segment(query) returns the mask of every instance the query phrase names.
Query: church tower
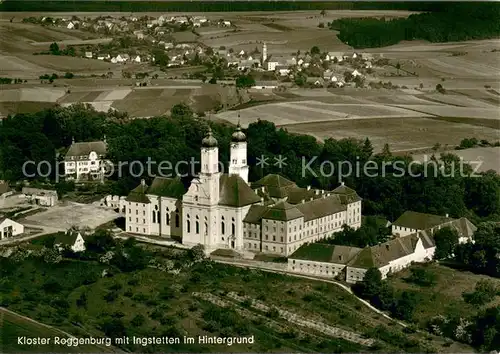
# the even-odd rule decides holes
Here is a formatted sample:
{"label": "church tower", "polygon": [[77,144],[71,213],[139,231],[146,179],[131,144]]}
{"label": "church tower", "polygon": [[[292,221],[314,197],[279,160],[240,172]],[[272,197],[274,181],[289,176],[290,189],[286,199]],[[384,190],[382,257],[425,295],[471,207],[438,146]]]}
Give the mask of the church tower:
{"label": "church tower", "polygon": [[240,124],[238,123],[236,131],[232,135],[230,151],[230,155],[229,174],[236,174],[240,176],[248,184],[248,178],[249,168],[247,164],[247,146],[246,137],[244,133],[242,132]]}
{"label": "church tower", "polygon": [[214,136],[210,127],[209,127],[207,136],[202,140],[201,155],[201,165],[200,180],[204,185],[209,194],[209,205],[214,205],[218,203],[219,199],[219,183],[220,177],[218,155],[218,143]]}

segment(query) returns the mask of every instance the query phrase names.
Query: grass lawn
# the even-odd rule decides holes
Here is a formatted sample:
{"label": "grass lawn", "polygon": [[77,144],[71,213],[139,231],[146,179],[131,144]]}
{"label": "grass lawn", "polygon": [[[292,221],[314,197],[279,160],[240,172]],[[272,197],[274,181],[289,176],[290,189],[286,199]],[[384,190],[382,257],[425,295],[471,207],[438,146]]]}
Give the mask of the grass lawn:
{"label": "grass lawn", "polygon": [[[111,349],[91,346],[71,347],[54,344],[54,337],[67,338],[65,334],[55,329],[49,328],[35,322],[28,320],[23,317],[0,308],[0,352],[5,353],[13,352],[17,353],[22,352],[54,352],[67,353],[90,352],[111,352]],[[50,344],[42,346],[18,345],[18,337],[25,336],[31,338],[35,337],[44,338],[51,338]]]}
{"label": "grass lawn", "polygon": [[[56,264],[47,264],[42,259],[28,258],[22,264],[4,265],[5,271],[0,280],[0,304],[12,310],[77,336],[141,337],[162,336],[176,337],[221,336],[255,336],[255,344],[213,345],[189,344],[137,346],[125,345],[120,347],[131,351],[166,352],[180,351],[185,352],[359,352],[374,351],[391,352],[430,351],[469,352],[472,348],[456,343],[447,346],[444,338],[421,333],[404,333],[402,328],[366,307],[355,297],[333,284],[231,266],[208,261],[190,265],[185,252],[170,248],[146,247],[157,262],[170,262],[178,272],[161,271],[152,267],[123,273],[116,267],[89,260],[66,259]],[[262,302],[270,308],[277,307],[294,313],[306,319],[318,321],[374,339],[376,344],[371,348],[342,339],[331,337],[311,329],[295,325],[280,317],[276,318],[240,303],[227,296],[230,291]],[[224,308],[192,293],[209,294],[230,305]],[[112,276],[102,277],[103,270],[109,270]]]}
{"label": "grass lawn", "polygon": [[423,267],[430,272],[434,273],[437,276],[435,285],[429,287],[416,285],[405,280],[411,274],[409,268],[388,278],[388,282],[398,291],[402,291],[406,290],[415,292],[418,299],[418,304],[414,315],[417,322],[422,327],[426,326],[428,320],[437,315],[458,315],[464,317],[469,317],[481,310],[488,307],[500,305],[500,297],[493,298],[491,302],[482,306],[472,305],[465,302],[462,296],[464,292],[473,292],[477,282],[482,279],[487,279],[495,283],[500,287],[500,279],[491,278],[485,275],[480,275],[465,271],[458,270],[438,264],[429,264],[425,265],[415,265],[412,267]]}

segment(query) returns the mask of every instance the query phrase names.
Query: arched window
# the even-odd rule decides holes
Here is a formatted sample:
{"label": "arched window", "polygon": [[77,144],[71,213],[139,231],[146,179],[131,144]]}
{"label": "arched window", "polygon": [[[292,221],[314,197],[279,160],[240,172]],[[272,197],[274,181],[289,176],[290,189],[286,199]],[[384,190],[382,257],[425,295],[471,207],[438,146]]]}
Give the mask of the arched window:
{"label": "arched window", "polygon": [[200,233],[199,226],[199,221],[196,221],[195,225],[196,229],[196,234],[199,234]]}
{"label": "arched window", "polygon": [[180,220],[178,212],[175,216],[175,227],[177,227],[178,229],[180,222]]}
{"label": "arched window", "polygon": [[155,223],[156,223],[156,217],[157,213],[156,211],[152,211],[152,222]]}
{"label": "arched window", "polygon": [[206,222],[204,223],[205,231],[205,235],[209,234],[208,233],[208,223]]}
{"label": "arched window", "polygon": [[236,224],[232,223],[232,235],[236,234],[235,233],[235,225]]}
{"label": "arched window", "polygon": [[221,223],[221,234],[224,235],[225,233],[225,223],[223,220]]}
{"label": "arched window", "polygon": [[165,221],[166,219],[166,225],[169,225],[170,223],[170,214],[169,209],[167,206],[166,212],[166,216]]}
{"label": "arched window", "polygon": [[187,232],[190,233],[190,220],[187,220],[186,222],[187,228]]}

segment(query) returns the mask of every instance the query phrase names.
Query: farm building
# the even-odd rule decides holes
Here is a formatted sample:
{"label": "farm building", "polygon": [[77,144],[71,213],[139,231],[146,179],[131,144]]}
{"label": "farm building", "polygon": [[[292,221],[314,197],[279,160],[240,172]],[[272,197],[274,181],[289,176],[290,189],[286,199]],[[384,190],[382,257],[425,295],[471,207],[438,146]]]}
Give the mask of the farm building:
{"label": "farm building", "polygon": [[260,82],[256,82],[254,86],[250,87],[253,89],[274,89],[278,87],[278,83],[274,81],[262,81]]}
{"label": "farm building", "polygon": [[350,283],[362,281],[367,270],[374,267],[380,270],[383,280],[389,274],[399,271],[409,266],[414,262],[427,262],[433,258],[435,249],[434,232],[443,227],[449,227],[456,230],[459,236],[459,243],[472,242],[472,236],[476,228],[467,218],[455,219],[444,218],[434,215],[406,212],[394,223],[400,225],[404,224],[409,231],[411,227],[412,232],[402,235],[394,233],[394,238],[386,242],[371,247],[359,248],[317,243],[304,245],[291,255],[288,259],[288,270],[303,274],[310,274],[332,278],[339,276],[344,280]]}
{"label": "farm building", "polygon": [[23,233],[24,233],[24,225],[23,225],[5,217],[0,217],[0,240],[8,238],[19,235]]}
{"label": "farm building", "polygon": [[57,205],[58,200],[58,196],[56,190],[49,190],[41,189],[37,188],[23,187],[22,192],[25,196],[28,202],[36,205],[49,207]]}

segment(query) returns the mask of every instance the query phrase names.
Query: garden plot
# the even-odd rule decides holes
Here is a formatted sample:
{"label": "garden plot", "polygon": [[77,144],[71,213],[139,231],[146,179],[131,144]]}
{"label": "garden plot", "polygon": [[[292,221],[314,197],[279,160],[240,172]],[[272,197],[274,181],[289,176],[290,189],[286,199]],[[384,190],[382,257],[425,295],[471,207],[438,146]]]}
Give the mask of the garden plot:
{"label": "garden plot", "polygon": [[[234,292],[230,292],[226,296],[240,304],[249,304],[250,310],[237,307],[236,311],[242,315],[251,319],[256,319],[264,316],[253,311],[258,311],[264,314],[268,313],[273,310],[277,310],[278,318],[286,321],[300,328],[306,328],[334,338],[341,338],[348,341],[366,346],[370,346],[374,344],[374,340],[365,338],[362,335],[331,326],[322,322],[306,318],[297,314],[281,309],[267,306],[262,302],[247,296],[240,296]],[[193,296],[203,299],[221,307],[230,307],[233,303],[211,294],[205,293],[193,293]],[[277,321],[268,321],[272,324]],[[283,327],[278,325],[282,330]]]}
{"label": "garden plot", "polygon": [[95,101],[111,101],[124,99],[127,95],[131,93],[132,89],[118,89],[116,90],[115,90],[103,92],[98,96],[96,97]]}
{"label": "garden plot", "polygon": [[19,101],[42,102],[55,102],[61,97],[65,95],[65,89],[47,88],[21,88],[23,89],[0,90],[0,102],[14,102]]}

